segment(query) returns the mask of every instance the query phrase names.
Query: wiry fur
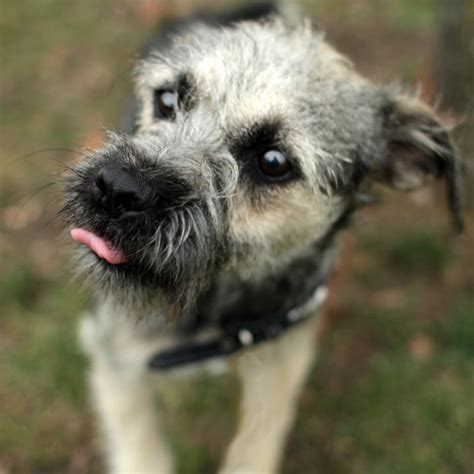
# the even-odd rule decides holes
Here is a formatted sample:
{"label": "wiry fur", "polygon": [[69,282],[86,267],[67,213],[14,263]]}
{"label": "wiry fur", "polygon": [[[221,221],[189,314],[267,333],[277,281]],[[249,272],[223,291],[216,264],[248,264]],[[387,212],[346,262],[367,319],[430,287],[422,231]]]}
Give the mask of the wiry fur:
{"label": "wiry fur", "polygon": [[[417,100],[376,85],[358,75],[349,61],[327,44],[322,34],[307,21],[289,22],[276,16],[219,27],[202,22],[187,22],[176,27],[174,39],[160,40],[161,50],[152,50],[138,65],[135,73],[137,112],[135,133],[111,135],[107,144],[74,169],[68,179],[63,215],[71,226],[87,228],[111,242],[128,256],[128,263],[116,267],[99,261],[88,249],[78,249],[78,269],[96,284],[99,302],[96,316],[85,320],[82,335],[93,362],[92,385],[109,444],[112,470],[121,472],[168,472],[172,463],[150,418],[153,410],[145,362],[155,349],[201,339],[241,320],[254,319],[303,304],[318,285],[327,280],[337,261],[337,236],[357,206],[357,195],[362,184],[375,179],[403,189],[423,185],[429,176],[446,179],[450,204],[458,229],[461,225],[457,159],[447,131],[431,110]],[[226,473],[276,469],[286,431],[291,423],[294,401],[312,357],[314,320],[234,359],[244,383],[243,425],[227,457]],[[102,167],[111,163],[134,175],[150,191],[150,207],[138,216],[112,218],[91,198],[94,179]],[[289,179],[269,181],[257,168],[257,157],[269,149],[280,149],[291,161],[293,171]],[[159,90],[176,90],[180,95],[180,107],[171,119],[157,119],[155,97]],[[252,419],[252,410],[258,410],[257,422]],[[276,388],[283,376],[288,382]]]}

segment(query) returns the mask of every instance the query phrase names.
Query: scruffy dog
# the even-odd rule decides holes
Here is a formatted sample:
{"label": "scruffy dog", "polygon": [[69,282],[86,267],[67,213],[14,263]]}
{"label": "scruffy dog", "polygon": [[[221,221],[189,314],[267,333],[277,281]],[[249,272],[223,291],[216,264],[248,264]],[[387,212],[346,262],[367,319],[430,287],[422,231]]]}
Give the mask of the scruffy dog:
{"label": "scruffy dog", "polygon": [[458,187],[458,162],[448,132],[428,105],[392,89],[378,86],[360,76],[348,60],[332,48],[306,20],[285,19],[266,7],[254,7],[231,18],[190,20],[174,24],[139,63],[136,72],[137,112],[134,133],[112,134],[106,144],[73,169],[67,179],[63,213],[77,245],[78,268],[97,289],[97,309],[83,320],[80,337],[91,359],[91,387],[104,436],[110,471],[116,473],[164,474],[172,471],[173,463],[161,435],[153,401],[153,386],[170,382],[165,375],[200,367],[230,366],[237,372],[242,384],[241,417],[239,427],[222,464],[222,472],[268,473],[277,469],[294,413],[294,406],[314,354],[318,310],[326,291],[325,285],[336,264],[338,235],[357,206],[361,187],[375,180],[400,189],[415,189],[435,177],[446,181],[448,201],[456,229],[462,228]]}

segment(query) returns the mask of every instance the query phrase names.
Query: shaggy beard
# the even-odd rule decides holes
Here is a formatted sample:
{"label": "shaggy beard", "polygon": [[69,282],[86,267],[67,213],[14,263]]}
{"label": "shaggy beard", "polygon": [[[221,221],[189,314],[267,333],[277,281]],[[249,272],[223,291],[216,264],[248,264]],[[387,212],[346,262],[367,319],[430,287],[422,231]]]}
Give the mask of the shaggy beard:
{"label": "shaggy beard", "polygon": [[[110,265],[102,261],[88,249],[77,248],[75,272],[87,284],[91,284],[102,297],[111,298],[128,306],[146,306],[149,301],[156,301],[157,295],[179,314],[192,314],[198,297],[209,285],[217,270],[227,258],[228,200],[235,190],[239,174],[237,165],[230,155],[219,155],[206,161],[191,164],[195,167],[188,170],[177,167],[179,163],[171,160],[154,162],[142,156],[129,143],[117,137],[118,145],[113,145],[70,170],[64,182],[66,201],[61,213],[65,222],[73,227],[81,227],[95,233],[125,254],[129,261],[122,265]],[[90,184],[95,179],[98,169],[109,162],[121,164],[138,172],[146,172],[151,182],[157,181],[158,190],[160,181],[166,187],[180,178],[188,186],[181,196],[168,203],[166,193],[162,196],[165,207],[145,212],[135,219],[120,221],[110,220],[90,198]],[[118,162],[114,156],[122,157]]]}
{"label": "shaggy beard", "polygon": [[[175,209],[159,222],[152,236],[133,250],[125,235],[116,240],[119,247],[128,249],[127,254],[129,262],[123,265],[111,265],[100,259],[88,249],[80,246],[75,254],[74,273],[87,286],[91,286],[101,298],[112,299],[122,307],[133,308],[132,314],[150,312],[152,306],[168,308],[167,314],[183,317],[193,317],[198,296],[210,286],[212,278],[221,264],[225,261],[228,247],[225,243],[225,212],[222,206],[216,207],[215,203],[208,202],[203,205],[194,203]],[[71,209],[66,205],[62,212],[68,214],[66,220],[77,226],[77,221],[71,215]],[[81,222],[81,225],[95,229],[91,222]]]}

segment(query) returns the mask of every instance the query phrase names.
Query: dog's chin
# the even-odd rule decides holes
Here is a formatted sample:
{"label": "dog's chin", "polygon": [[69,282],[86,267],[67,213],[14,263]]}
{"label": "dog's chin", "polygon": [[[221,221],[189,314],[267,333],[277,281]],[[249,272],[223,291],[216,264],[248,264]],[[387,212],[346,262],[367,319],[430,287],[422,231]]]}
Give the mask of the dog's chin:
{"label": "dog's chin", "polygon": [[70,231],[72,239],[79,244],[76,255],[78,257],[77,264],[78,272],[98,285],[121,289],[156,288],[160,286],[160,276],[151,265],[146,265],[142,255],[138,256],[132,252],[127,252],[115,246],[110,242],[92,231],[81,228],[75,228]]}
{"label": "dog's chin", "polygon": [[[172,252],[165,252],[163,256],[158,255],[152,241],[149,246],[129,239],[114,237],[102,237],[105,233],[94,230],[90,227],[77,227],[71,230],[71,235],[76,244],[75,261],[75,270],[80,279],[103,297],[104,295],[128,304],[142,306],[153,302],[157,297],[181,314],[188,314],[193,311],[198,297],[209,285],[215,270],[215,262],[209,262],[199,258],[199,247],[191,237]],[[122,240],[124,245],[119,245]]]}
{"label": "dog's chin", "polygon": [[120,264],[113,264],[101,257],[91,250],[85,247],[81,247],[76,250],[75,255],[75,270],[77,274],[87,285],[109,293],[117,291],[137,292],[157,290],[166,285],[164,277],[157,272],[138,261],[130,260]]}
{"label": "dog's chin", "polygon": [[147,263],[142,254],[139,259],[135,256],[127,257],[126,261],[122,261],[117,257],[120,263],[110,263],[104,256],[100,256],[93,250],[82,244],[75,250],[75,270],[78,277],[87,286],[98,292],[102,297],[106,296],[125,306],[133,306],[135,312],[139,307],[144,308],[155,304],[158,298],[161,305],[166,305],[183,314],[187,314],[192,311],[201,287],[192,279],[188,281],[183,274],[177,275],[175,271],[176,266],[171,263],[160,269],[155,261]]}
{"label": "dog's chin", "polygon": [[160,271],[148,268],[144,264],[130,260],[125,263],[118,265],[111,264],[98,256],[91,250],[84,247],[75,251],[76,273],[79,279],[96,293],[101,300],[105,299],[121,308],[125,308],[138,317],[156,317],[164,321],[175,321],[178,315],[185,319],[194,316],[196,309],[196,303],[204,285],[192,279],[179,279],[169,270],[164,269]]}

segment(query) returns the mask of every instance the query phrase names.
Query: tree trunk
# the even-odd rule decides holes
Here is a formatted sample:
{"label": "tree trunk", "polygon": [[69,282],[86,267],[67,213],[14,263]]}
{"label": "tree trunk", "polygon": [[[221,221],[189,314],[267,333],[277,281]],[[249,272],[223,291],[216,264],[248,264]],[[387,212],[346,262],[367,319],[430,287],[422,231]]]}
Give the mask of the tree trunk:
{"label": "tree trunk", "polygon": [[454,114],[462,122],[455,132],[455,139],[460,148],[466,167],[465,192],[466,204],[469,208],[473,209],[474,185],[474,2],[470,0],[438,0],[439,22],[438,48],[437,91],[442,101],[443,107]]}

